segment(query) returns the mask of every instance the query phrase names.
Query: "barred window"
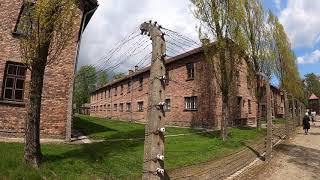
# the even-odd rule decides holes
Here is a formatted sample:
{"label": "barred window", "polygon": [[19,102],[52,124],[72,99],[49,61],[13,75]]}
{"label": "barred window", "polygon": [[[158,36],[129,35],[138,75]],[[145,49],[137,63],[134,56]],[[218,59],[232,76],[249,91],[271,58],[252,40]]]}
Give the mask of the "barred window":
{"label": "barred window", "polygon": [[170,111],[171,107],[171,103],[170,99],[166,99],[165,102],[164,110],[166,111]]}
{"label": "barred window", "polygon": [[31,32],[32,24],[33,24],[31,16],[32,16],[32,12],[34,8],[34,3],[30,2],[24,2],[20,10],[20,11],[16,25],[13,32],[14,35],[26,35],[30,33]]}
{"label": "barred window", "polygon": [[119,106],[119,111],[122,112],[123,112],[124,106],[123,102],[122,104],[121,102]]}
{"label": "barred window", "polygon": [[194,96],[190,97],[185,97],[185,109],[188,110],[197,110],[197,96]]}
{"label": "barred window", "polygon": [[2,99],[9,101],[15,101],[22,102],[24,97],[24,87],[26,72],[26,67],[22,64],[21,63],[7,62],[4,77],[4,83],[3,90]]}
{"label": "barred window", "polygon": [[140,77],[139,80],[139,90],[143,90],[143,77]]}
{"label": "barred window", "polygon": [[143,101],[139,101],[141,102],[138,102],[138,111],[141,112],[143,111]]}
{"label": "barred window", "polygon": [[187,65],[186,63],[187,73],[187,79],[190,80],[194,79],[194,63],[188,63]]}
{"label": "barred window", "polygon": [[131,103],[126,103],[126,110],[127,112],[131,112]]}
{"label": "barred window", "polygon": [[128,81],[128,87],[127,92],[129,93],[131,90],[131,81]]}

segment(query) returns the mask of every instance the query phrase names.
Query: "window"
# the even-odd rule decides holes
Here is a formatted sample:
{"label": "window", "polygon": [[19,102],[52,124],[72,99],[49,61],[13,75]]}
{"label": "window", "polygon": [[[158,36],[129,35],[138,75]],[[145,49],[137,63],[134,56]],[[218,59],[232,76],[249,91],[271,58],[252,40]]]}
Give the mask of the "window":
{"label": "window", "polygon": [[193,97],[185,97],[185,110],[197,110],[197,97],[195,96],[191,96]]}
{"label": "window", "polygon": [[123,106],[124,108],[123,103],[120,103],[119,106],[119,111],[122,112],[123,112]]}
{"label": "window", "polygon": [[236,82],[237,86],[241,86],[240,81],[240,72],[238,71],[237,70],[235,75],[236,77]]}
{"label": "window", "polygon": [[165,102],[164,110],[166,111],[170,111],[171,107],[171,103],[170,99],[166,99]]}
{"label": "window", "polygon": [[127,92],[129,93],[131,90],[131,81],[128,81],[128,87]]}
{"label": "window", "polygon": [[166,78],[165,84],[168,85],[169,83],[170,78],[169,75],[169,71],[167,69],[165,74]]}
{"label": "window", "polygon": [[115,93],[114,96],[117,96],[117,87],[114,88]]}
{"label": "window", "polygon": [[243,97],[239,96],[237,98],[237,107],[240,108],[242,104],[242,98]]}
{"label": "window", "polygon": [[30,33],[32,27],[32,23],[31,18],[32,14],[31,14],[33,9],[34,3],[30,2],[26,2],[24,3],[23,3],[22,7],[21,7],[19,15],[16,26],[15,27],[13,33],[15,35],[26,35]]}
{"label": "window", "polygon": [[109,103],[108,106],[107,110],[110,111],[111,111],[111,105]]}
{"label": "window", "polygon": [[108,92],[108,96],[110,99],[111,95],[111,89],[109,89]]}
{"label": "window", "polygon": [[104,91],[105,99],[107,98],[107,90]]}
{"label": "window", "polygon": [[123,85],[121,85],[120,88],[120,93],[122,96],[123,92]]}
{"label": "window", "polygon": [[139,80],[139,89],[140,91],[143,90],[143,77],[140,77]]}
{"label": "window", "polygon": [[101,99],[103,99],[103,92],[100,93]]}
{"label": "window", "polygon": [[187,73],[187,79],[190,80],[194,79],[194,63],[188,63],[187,65],[186,63]]}
{"label": "window", "polygon": [[143,101],[139,102],[138,103],[138,111],[141,112],[143,111]]}
{"label": "window", "polygon": [[114,111],[117,111],[117,104],[114,104]]}
{"label": "window", "polygon": [[104,106],[104,111],[106,111],[106,103]]}
{"label": "window", "polygon": [[[251,104],[251,100],[248,100],[248,113],[251,114],[252,112]],[[263,112],[265,111],[263,110],[262,110]],[[263,105],[262,107],[264,107]]]}
{"label": "window", "polygon": [[246,80],[247,78],[247,88],[250,89],[251,89],[252,83],[251,85],[251,80],[249,75],[248,74]]}
{"label": "window", "polygon": [[101,104],[100,107],[100,111],[103,111],[103,108],[102,110],[103,106]]}
{"label": "window", "polygon": [[127,112],[131,112],[131,103],[126,103],[126,110]]}
{"label": "window", "polygon": [[24,89],[24,85],[26,73],[26,68],[23,64],[10,62],[7,62],[4,78],[4,82],[2,98],[5,100],[10,101],[23,101]]}

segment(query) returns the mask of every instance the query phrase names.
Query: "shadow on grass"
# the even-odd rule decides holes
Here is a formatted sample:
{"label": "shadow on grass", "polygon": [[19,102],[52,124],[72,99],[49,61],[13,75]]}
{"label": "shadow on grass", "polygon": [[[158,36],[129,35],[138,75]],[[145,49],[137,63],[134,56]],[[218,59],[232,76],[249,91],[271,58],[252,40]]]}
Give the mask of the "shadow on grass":
{"label": "shadow on grass", "polygon": [[243,126],[242,127],[238,127],[235,129],[246,130],[252,130],[257,129],[255,127]]}
{"label": "shadow on grass", "polygon": [[85,134],[85,135],[89,135],[102,132],[113,131],[117,131],[117,130],[109,128],[105,126],[100,125],[93,122],[80,117],[74,117],[73,122],[73,128],[79,130]]}
{"label": "shadow on grass", "polygon": [[109,158],[110,155],[115,155],[120,153],[132,151],[133,148],[139,146],[143,146],[144,141],[143,139],[125,140],[124,140],[120,138],[126,137],[126,139],[128,138],[132,138],[132,134],[137,134],[141,135],[141,130],[132,130],[134,131],[124,132],[120,132],[113,134],[108,138],[116,141],[108,141],[98,142],[87,144],[83,144],[79,145],[81,148],[74,149],[63,153],[58,155],[44,155],[44,161],[52,162],[54,161],[58,161],[69,158],[72,158],[85,160],[91,162],[100,162]]}

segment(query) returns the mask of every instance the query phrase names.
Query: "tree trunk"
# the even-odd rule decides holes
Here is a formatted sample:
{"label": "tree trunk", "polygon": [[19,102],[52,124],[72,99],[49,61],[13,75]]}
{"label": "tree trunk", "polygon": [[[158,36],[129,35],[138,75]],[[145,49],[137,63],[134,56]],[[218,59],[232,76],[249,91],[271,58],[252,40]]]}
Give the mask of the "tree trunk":
{"label": "tree trunk", "polygon": [[289,120],[290,122],[289,108],[289,104],[288,95],[286,91],[284,91],[284,104],[285,112],[284,116],[285,120],[286,124],[285,122],[286,135],[286,139],[289,139],[290,137],[290,126],[289,122],[290,124]]}
{"label": "tree trunk", "polygon": [[224,142],[227,138],[228,132],[227,133],[228,119],[228,98],[223,98],[222,111],[221,127],[221,136]]}
{"label": "tree trunk", "polygon": [[256,93],[257,103],[258,107],[256,111],[257,111],[257,129],[261,129],[261,125],[262,113],[263,115],[262,110],[262,89],[260,85],[261,85],[261,78],[258,74],[256,77],[257,90]]}
{"label": "tree trunk", "polygon": [[49,45],[43,45],[38,52],[38,57],[32,62],[31,67],[32,69],[31,74],[30,89],[28,109],[27,118],[25,124],[25,137],[24,158],[26,163],[36,167],[40,166],[42,156],[41,152],[40,143],[40,122],[41,104],[41,100],[43,85],[43,81],[47,58],[48,53]]}

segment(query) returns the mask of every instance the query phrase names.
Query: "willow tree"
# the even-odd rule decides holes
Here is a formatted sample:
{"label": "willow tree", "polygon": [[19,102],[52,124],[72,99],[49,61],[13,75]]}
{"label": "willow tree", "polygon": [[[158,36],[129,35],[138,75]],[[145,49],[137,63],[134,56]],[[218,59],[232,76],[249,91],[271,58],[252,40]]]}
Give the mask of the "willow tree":
{"label": "willow tree", "polygon": [[238,10],[239,8],[238,0],[190,0],[194,7],[194,16],[200,21],[199,34],[200,39],[207,39],[215,40],[215,43],[210,43],[206,40],[203,43],[206,59],[213,68],[212,68],[216,83],[218,86],[218,93],[221,93],[222,97],[222,105],[221,136],[224,141],[227,137],[228,132],[227,131],[228,119],[230,119],[230,101],[234,94],[235,90],[236,75],[240,67],[241,61],[236,55],[239,54],[235,44],[240,37],[239,31],[240,27],[241,15]]}
{"label": "willow tree", "polygon": [[29,98],[25,128],[25,137],[24,158],[27,163],[32,165],[38,167],[41,162],[42,155],[40,145],[40,123],[41,99],[43,87],[43,82],[45,70],[47,66],[55,61],[71,39],[74,33],[74,23],[77,7],[75,0],[37,0],[36,3],[29,3],[26,0],[27,11],[22,14],[21,21],[18,28],[21,29],[22,35],[20,39],[20,47],[23,61],[27,67],[31,72],[30,88],[29,93]]}
{"label": "willow tree", "polygon": [[281,88],[294,96],[302,101],[304,100],[304,96],[302,80],[301,80],[296,61],[296,57],[293,51],[292,51],[290,42],[284,29],[282,25],[279,21],[277,17],[272,14],[272,12],[269,12],[268,22],[272,36],[272,44],[271,48],[272,56],[275,61],[275,76],[279,79]]}

